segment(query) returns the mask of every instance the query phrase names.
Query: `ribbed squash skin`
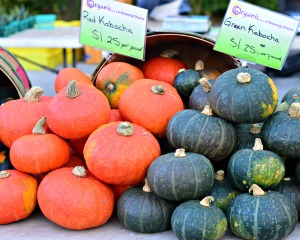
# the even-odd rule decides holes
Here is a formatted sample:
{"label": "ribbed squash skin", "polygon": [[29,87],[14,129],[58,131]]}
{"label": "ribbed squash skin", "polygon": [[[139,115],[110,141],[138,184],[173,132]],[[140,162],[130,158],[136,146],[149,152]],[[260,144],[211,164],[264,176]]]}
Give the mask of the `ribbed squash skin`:
{"label": "ribbed squash skin", "polygon": [[266,147],[270,150],[277,153],[277,154],[285,156],[289,158],[299,158],[300,154],[300,118],[293,118],[289,115],[287,111],[280,111],[275,113],[270,117],[266,120],[262,128],[262,139]]}
{"label": "ribbed squash skin", "polygon": [[300,96],[300,87],[294,87],[292,88],[285,93],[281,101],[282,102],[284,102],[290,98],[294,95],[296,95]]}
{"label": "ribbed squash skin", "polygon": [[208,194],[214,182],[214,170],[212,165],[208,159],[204,156],[196,153],[186,152],[186,157],[175,157],[173,153],[164,154],[155,159],[151,164],[147,172],[147,178],[150,189],[159,196],[166,199],[176,201],[182,201],[201,198]]}
{"label": "ribbed squash skin", "polygon": [[262,150],[242,149],[235,152],[231,157],[229,161],[227,171],[228,177],[235,187],[243,191],[247,191],[252,184],[255,183],[265,190],[274,189],[282,180],[285,174],[285,166],[283,161],[279,155],[273,152],[266,150]]}
{"label": "ribbed squash skin", "polygon": [[[210,92],[210,101],[211,107],[216,114],[223,118],[236,123],[256,123],[261,122],[270,116],[274,111],[278,102],[278,95],[276,87],[273,80],[259,70],[247,68],[238,68],[229,70],[221,74],[217,79]],[[242,72],[248,72],[251,76],[251,81],[247,83],[241,83],[237,81],[237,75]]]}
{"label": "ribbed squash skin", "polygon": [[297,180],[293,178],[288,180],[286,179],[284,179],[280,185],[275,190],[282,194],[288,198],[294,203],[298,213],[298,220],[300,217],[300,185],[297,181]]}
{"label": "ribbed squash skin", "polygon": [[245,149],[252,149],[254,145],[256,137],[257,138],[261,138],[261,129],[263,125],[263,123],[258,123],[260,131],[259,133],[255,133],[251,132],[251,128],[253,128],[253,124],[242,123],[240,124],[236,124],[234,125],[236,132],[237,139],[236,144],[236,150]]}
{"label": "ribbed squash skin", "polygon": [[266,194],[262,196],[254,196],[248,193],[244,193],[239,195],[230,202],[226,213],[232,233],[244,239],[277,240],[282,239],[291,233],[295,228],[298,220],[298,216],[296,208],[292,201],[287,198],[280,193],[273,191],[264,193]]}
{"label": "ribbed squash skin", "polygon": [[161,198],[152,192],[147,192],[143,191],[142,186],[135,186],[128,189],[123,193],[118,201],[117,206],[117,213],[118,217],[122,224],[131,230],[136,232],[149,233],[154,233],[163,231],[167,230],[171,228],[171,217],[173,212],[175,208],[178,204]]}
{"label": "ribbed squash skin", "polygon": [[[209,98],[210,92],[206,92],[201,84],[199,84],[196,86],[195,87],[190,95],[188,104],[190,109],[194,109],[200,111],[202,111],[206,105],[210,105]],[[214,84],[215,80],[208,80],[208,82],[212,85]]]}
{"label": "ribbed squash skin", "polygon": [[215,181],[213,185],[209,194],[211,196],[215,199],[214,200],[212,203],[214,205],[218,207],[225,213],[226,213],[227,208],[231,200],[235,198],[237,195],[241,193],[241,191],[234,187],[232,183],[229,181],[227,177],[225,177],[222,181],[218,180],[215,179]]}
{"label": "ribbed squash skin", "polygon": [[183,148],[187,151],[203,154],[210,160],[213,162],[222,160],[232,153],[235,147],[236,137],[235,129],[231,123],[223,119],[213,115],[211,116],[206,115],[196,110],[190,109],[186,109],[174,114],[168,123],[166,136],[169,142],[174,148]]}
{"label": "ribbed squash skin", "polygon": [[176,236],[180,240],[205,239],[220,239],[224,236],[228,226],[228,222],[224,213],[217,207],[211,204],[208,208],[200,205],[199,200],[189,200],[179,205],[174,211],[171,219],[172,229]]}

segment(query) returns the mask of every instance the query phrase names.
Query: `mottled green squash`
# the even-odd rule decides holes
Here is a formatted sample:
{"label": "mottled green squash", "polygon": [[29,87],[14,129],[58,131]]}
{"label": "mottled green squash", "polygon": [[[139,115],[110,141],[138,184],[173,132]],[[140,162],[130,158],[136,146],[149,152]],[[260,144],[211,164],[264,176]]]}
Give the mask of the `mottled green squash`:
{"label": "mottled green squash", "polygon": [[261,138],[261,130],[263,123],[248,124],[246,123],[239,123],[241,124],[236,124],[234,125],[236,132],[237,137],[236,146],[236,151],[242,149],[252,149],[254,145],[256,137],[257,138]]}
{"label": "mottled green squash", "polygon": [[210,104],[214,112],[221,117],[235,123],[259,123],[266,119],[275,111],[278,101],[278,95],[276,86],[271,78],[259,70],[248,68],[238,68],[229,70],[221,74],[216,80],[210,92]]}
{"label": "mottled green squash", "polygon": [[265,190],[274,189],[283,180],[285,173],[285,166],[283,161],[281,157],[277,154],[273,152],[267,150],[263,150],[263,147],[261,143],[261,139],[257,138],[254,145],[253,149],[242,149],[235,152],[231,157],[229,161],[227,171],[229,179],[236,188],[243,191],[247,191],[250,187],[254,183],[258,185]]}
{"label": "mottled green squash", "polygon": [[224,236],[228,226],[228,222],[226,216],[221,209],[214,205],[210,203],[213,199],[210,195],[201,201],[197,200],[190,200],[180,204],[174,211],[171,219],[172,229],[176,236],[180,240],[201,240],[208,239],[215,240],[220,239]]}
{"label": "mottled green squash", "polygon": [[190,109],[194,109],[199,111],[203,111],[206,105],[210,105],[209,99],[209,95],[213,84],[214,84],[215,80],[208,80],[204,78],[202,78],[199,80],[199,84],[195,87],[190,95],[189,100],[189,105],[188,105]]}
{"label": "mottled green squash", "polygon": [[147,172],[147,176],[149,187],[159,196],[165,199],[176,201],[183,201],[195,199],[199,199],[207,195],[214,183],[214,170],[210,161],[204,156],[197,153],[187,152],[183,149],[177,149],[175,152],[162,155],[155,159],[151,164]]}
{"label": "mottled green squash", "polygon": [[262,130],[262,139],[266,147],[270,150],[288,158],[299,158],[300,154],[300,102],[294,102],[290,107],[288,111],[279,111],[273,114],[265,121]]}
{"label": "mottled green squash", "polygon": [[173,115],[168,124],[166,134],[168,140],[171,145],[176,148],[183,148],[187,151],[203,154],[206,157],[213,162],[223,160],[233,152],[236,142],[236,133],[233,125],[229,122],[213,114],[210,107],[206,106],[204,110],[201,112],[191,109],[187,109],[180,111]]}
{"label": "mottled green squash", "polygon": [[279,240],[284,238],[294,231],[295,228],[298,221],[298,215],[296,207],[292,201],[279,192],[273,191],[264,192],[259,186],[253,184],[248,191],[252,193],[244,193],[240,194],[230,202],[226,213],[231,231],[237,236],[244,239]]}
{"label": "mottled green squash", "polygon": [[288,198],[294,203],[298,213],[298,220],[300,217],[300,185],[298,181],[294,178],[285,178],[277,188],[273,190],[280,192],[281,193]]}
{"label": "mottled green squash", "polygon": [[146,181],[144,186],[136,186],[129,188],[123,192],[117,203],[117,212],[118,218],[123,225],[129,229],[136,232],[147,233],[154,233],[163,231],[167,230],[171,228],[171,217],[173,212],[175,208],[178,204],[174,202],[163,199],[156,195],[149,187]]}
{"label": "mottled green squash", "polygon": [[231,183],[225,175],[225,172],[222,170],[218,170],[215,174],[215,180],[212,188],[209,194],[210,195],[214,198],[213,204],[220,208],[224,213],[225,213],[228,206],[231,200],[241,193],[241,191],[237,190]]}
{"label": "mottled green squash", "polygon": [[285,102],[286,100],[290,98],[294,95],[296,95],[300,96],[300,87],[294,87],[290,89],[289,89],[284,95],[281,101],[281,102]]}

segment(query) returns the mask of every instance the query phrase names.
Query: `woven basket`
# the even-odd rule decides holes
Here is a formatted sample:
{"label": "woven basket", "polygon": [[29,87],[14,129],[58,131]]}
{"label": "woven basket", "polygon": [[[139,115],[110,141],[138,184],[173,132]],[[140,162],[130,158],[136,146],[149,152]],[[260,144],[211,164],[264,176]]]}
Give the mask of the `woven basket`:
{"label": "woven basket", "polygon": [[12,98],[15,99],[23,97],[27,91],[31,88],[31,83],[25,71],[21,65],[15,57],[9,51],[5,49],[0,47],[0,99]]}
{"label": "woven basket", "polygon": [[[203,60],[205,68],[213,67],[222,72],[238,67],[239,63],[237,59],[229,55],[218,52],[213,50],[215,41],[200,34],[177,32],[149,32],[146,37],[146,41],[145,60],[147,60],[160,55],[164,50],[171,49],[177,50],[180,54],[179,59],[183,60],[188,66],[190,68],[194,69],[196,61]],[[102,59],[92,76],[94,82],[100,70],[109,63],[119,61],[126,62],[141,68],[144,62],[140,60],[132,58],[122,55],[113,53],[106,58]]]}

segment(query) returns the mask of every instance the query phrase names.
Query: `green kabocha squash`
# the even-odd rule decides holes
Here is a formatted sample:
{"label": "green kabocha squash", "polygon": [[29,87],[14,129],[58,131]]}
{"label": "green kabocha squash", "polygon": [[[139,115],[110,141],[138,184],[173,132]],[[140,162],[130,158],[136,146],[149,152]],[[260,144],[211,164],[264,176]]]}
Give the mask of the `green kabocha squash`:
{"label": "green kabocha squash", "polygon": [[229,161],[227,170],[229,179],[236,188],[243,191],[247,191],[250,187],[254,183],[258,185],[265,190],[274,189],[283,180],[285,173],[285,165],[281,157],[277,154],[268,150],[263,150],[263,146],[261,142],[261,139],[257,138],[254,145],[253,149],[242,149],[235,152],[231,157]]}
{"label": "green kabocha squash", "polygon": [[129,188],[123,192],[117,203],[117,214],[118,218],[123,225],[129,229],[136,232],[147,233],[154,233],[163,231],[167,230],[171,228],[171,217],[173,212],[175,208],[178,204],[174,202],[163,199],[156,195],[149,187],[146,180],[144,186],[134,186]]}
{"label": "green kabocha squash", "polygon": [[298,221],[298,215],[296,207],[292,201],[279,192],[273,191],[264,192],[258,185],[254,184],[250,187],[249,192],[240,194],[230,202],[226,213],[231,231],[237,236],[244,239],[277,240],[284,238],[294,231],[295,228]]}
{"label": "green kabocha squash", "polygon": [[226,210],[231,200],[241,193],[241,191],[237,190],[225,175],[225,174],[224,170],[217,170],[215,174],[215,180],[210,192],[209,195],[210,195],[214,198],[213,204],[220,208],[226,214]]}
{"label": "green kabocha squash", "polygon": [[288,111],[288,110],[290,107],[292,103],[296,102],[300,102],[300,100],[299,96],[295,94],[296,95],[293,95],[285,100],[286,101],[282,102],[277,106],[276,111],[276,112],[279,111]]}
{"label": "green kabocha squash", "polygon": [[195,87],[190,95],[189,100],[189,105],[188,105],[190,109],[194,109],[199,111],[203,111],[206,105],[210,105],[209,100],[209,96],[213,83],[214,85],[215,80],[208,80],[204,78],[202,78],[199,80],[199,84]]}
{"label": "green kabocha squash", "polygon": [[252,149],[254,145],[256,137],[257,138],[261,138],[261,130],[263,123],[248,124],[246,123],[239,123],[241,124],[236,124],[234,125],[236,132],[237,139],[236,144],[236,151],[242,149]]}
{"label": "green kabocha squash", "polygon": [[298,220],[300,217],[300,185],[298,181],[296,179],[292,178],[284,178],[280,185],[275,189],[274,190],[279,192],[281,193],[288,198],[294,203],[298,213]]}
{"label": "green kabocha squash", "polygon": [[171,145],[176,148],[184,148],[186,151],[198,153],[202,154],[213,162],[223,160],[233,152],[236,142],[236,133],[233,125],[229,122],[213,114],[209,105],[208,104],[202,112],[191,109],[182,110],[173,115],[168,124],[166,134],[168,140]]}
{"label": "green kabocha squash", "polygon": [[294,95],[296,95],[300,96],[300,87],[294,87],[290,89],[284,94],[284,96],[282,98],[281,102],[285,102],[286,100],[290,98]]}
{"label": "green kabocha squash", "polygon": [[198,72],[196,70],[192,69],[183,69],[179,71],[174,80],[174,86],[180,95],[184,97],[189,97],[193,90],[199,83],[200,76]]}
{"label": "green kabocha squash", "polygon": [[261,71],[254,69],[240,67],[235,69],[229,70],[221,74],[216,80],[211,90],[209,99],[211,107],[216,114],[225,119],[235,123],[258,123],[263,121],[269,117],[275,110],[278,102],[278,95],[276,87],[272,79]]}
{"label": "green kabocha squash", "polygon": [[183,201],[195,199],[199,199],[207,195],[214,183],[214,170],[210,161],[204,156],[197,153],[187,152],[183,149],[177,149],[175,152],[162,155],[157,158],[153,161],[148,169],[147,174],[148,183],[153,192],[154,192],[161,197],[173,201]]}
{"label": "green kabocha squash", "polygon": [[288,111],[279,111],[273,114],[265,121],[262,130],[262,139],[266,147],[270,150],[288,158],[299,158],[300,154],[300,102],[294,102],[290,107]]}
{"label": "green kabocha squash", "polygon": [[176,236],[180,240],[201,240],[208,239],[215,240],[220,239],[224,236],[228,226],[228,222],[226,216],[221,209],[211,203],[213,196],[207,196],[199,202],[199,200],[191,200],[181,203],[174,211],[171,220],[172,230]]}

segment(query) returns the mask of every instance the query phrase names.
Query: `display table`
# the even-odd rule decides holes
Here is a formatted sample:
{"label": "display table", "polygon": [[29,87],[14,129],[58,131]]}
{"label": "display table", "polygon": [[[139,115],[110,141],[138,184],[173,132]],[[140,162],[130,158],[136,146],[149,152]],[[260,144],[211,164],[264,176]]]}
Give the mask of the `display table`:
{"label": "display table", "polygon": [[[19,32],[18,32],[7,37],[0,37],[0,46],[6,48],[61,48],[63,53],[63,66],[66,67],[67,65],[66,49],[71,47],[72,51],[72,66],[76,68],[76,49],[84,47],[79,41],[80,27],[56,27],[58,28],[43,30],[39,30],[34,28]],[[35,64],[39,65],[39,63],[35,63],[30,60],[26,59],[15,54],[16,56]]]}

